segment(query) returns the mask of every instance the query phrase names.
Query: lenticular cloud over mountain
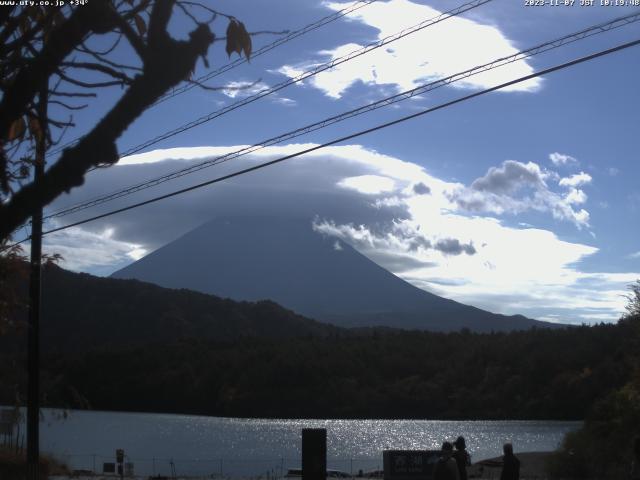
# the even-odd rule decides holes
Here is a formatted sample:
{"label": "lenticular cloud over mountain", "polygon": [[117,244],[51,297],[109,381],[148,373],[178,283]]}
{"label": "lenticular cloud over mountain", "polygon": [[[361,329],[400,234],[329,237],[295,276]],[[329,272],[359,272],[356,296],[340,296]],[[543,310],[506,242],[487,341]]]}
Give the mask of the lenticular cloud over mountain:
{"label": "lenticular cloud over mountain", "polygon": [[430,294],[409,284],[372,262],[347,244],[335,249],[335,239],[317,233],[309,220],[302,217],[280,218],[246,216],[213,220],[112,275],[116,278],[132,278],[172,288],[186,288],[233,299],[254,301],[269,299],[311,318],[344,326],[385,326],[446,331],[467,328],[477,331],[523,329],[542,324],[520,316],[508,317],[493,314]]}
{"label": "lenticular cloud over mountain", "polygon": [[[560,180],[581,173],[564,170],[562,175],[545,167],[546,157],[540,163],[496,160],[495,167],[465,182],[443,180],[419,165],[356,145],[331,147],[209,187],[49,237],[46,242],[52,251],[70,247],[78,236],[90,234],[99,239],[100,255],[92,256],[90,244],[75,255],[73,268],[106,274],[125,267],[145,253],[151,253],[213,219],[253,218],[265,225],[272,224],[287,249],[297,248],[288,238],[288,226],[299,232],[304,224],[306,241],[325,241],[330,253],[358,254],[422,290],[489,311],[508,315],[519,314],[542,320],[578,323],[617,319],[624,306],[623,290],[639,273],[581,272],[579,262],[599,251],[594,245],[565,240],[546,226],[535,227],[528,216],[545,217],[571,230],[588,229],[588,183],[581,182],[582,201],[576,203]],[[130,184],[242,148],[236,146],[185,148],[155,151],[126,158],[119,165],[89,177],[84,187],[54,204],[55,209],[113,190],[113,186]],[[155,188],[153,195],[175,190],[203,180],[307,148],[309,144],[265,148],[246,158],[201,171]],[[476,188],[501,172],[510,172],[536,173],[535,183],[509,177],[515,188]],[[261,233],[244,226],[244,234],[252,239],[245,256],[260,245]],[[107,204],[109,209],[127,205],[131,197]],[[231,248],[234,243],[223,244],[216,247],[224,257],[223,246]],[[133,198],[139,200],[151,196],[151,190]],[[222,278],[232,273],[222,270],[214,272]],[[77,220],[84,217],[78,213],[64,219]],[[209,243],[214,245],[216,234],[212,231]],[[234,296],[223,290],[211,293]],[[200,255],[212,253],[205,249]]]}

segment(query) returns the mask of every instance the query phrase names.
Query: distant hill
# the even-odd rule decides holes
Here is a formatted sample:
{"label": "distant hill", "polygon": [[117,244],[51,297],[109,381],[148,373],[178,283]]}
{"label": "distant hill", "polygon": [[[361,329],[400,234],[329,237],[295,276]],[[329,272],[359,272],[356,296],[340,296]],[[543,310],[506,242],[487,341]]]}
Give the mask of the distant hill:
{"label": "distant hill", "polygon": [[520,315],[506,316],[489,312],[429,293],[410,284],[381,267],[342,241],[336,249],[336,240],[313,231],[311,219],[264,217],[240,217],[215,219],[113,274],[113,278],[133,278],[172,288],[185,288],[239,300],[253,301],[270,299],[307,317],[345,327],[384,326],[396,328],[451,331],[467,328],[479,332],[519,330],[553,325],[548,323],[532,320]]}
{"label": "distant hill", "polygon": [[[100,278],[49,267],[44,271],[41,375],[45,406],[185,413],[227,416],[289,418],[340,418],[581,419],[593,404],[628,381],[637,362],[638,322],[622,321],[616,325],[477,334],[466,331],[448,333],[405,331],[388,328],[348,330],[308,320],[271,302],[237,302],[187,290],[173,290],[134,280]],[[9,404],[26,393],[25,343],[24,334],[0,335],[0,404]]]}
{"label": "distant hill", "polygon": [[[477,334],[466,332],[443,333],[389,330],[370,334],[278,339],[245,338],[231,343],[221,343],[190,338],[128,348],[115,346],[79,352],[71,348],[53,355],[43,355],[42,379],[47,405],[105,410],[140,411],[240,417],[279,418],[417,418],[440,419],[581,419],[597,401],[630,380],[637,357],[638,325],[617,324],[567,329],[540,329],[507,333]],[[15,400],[15,385],[26,392],[25,369],[12,366],[13,359],[0,350],[0,404]]]}
{"label": "distant hill", "polygon": [[[104,278],[70,272],[55,266],[45,267],[43,276],[41,334],[43,348],[47,350],[88,350],[95,347],[129,347],[157,343],[162,344],[188,338],[226,342],[248,337],[280,339],[307,336],[326,336],[338,331],[335,327],[304,318],[270,301],[252,302],[238,302],[184,289],[174,290],[139,281]],[[13,342],[10,338],[0,336],[0,345],[4,344],[9,348]]]}

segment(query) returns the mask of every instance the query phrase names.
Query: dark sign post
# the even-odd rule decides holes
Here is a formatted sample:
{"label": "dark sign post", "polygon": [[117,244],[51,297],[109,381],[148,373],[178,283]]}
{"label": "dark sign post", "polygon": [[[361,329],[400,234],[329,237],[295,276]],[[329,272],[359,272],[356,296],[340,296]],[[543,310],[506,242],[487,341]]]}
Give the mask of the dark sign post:
{"label": "dark sign post", "polygon": [[116,459],[118,472],[117,472],[120,476],[122,480],[124,476],[124,469],[123,465],[124,459],[124,450],[122,449],[117,449],[116,452]]}
{"label": "dark sign post", "polygon": [[434,467],[442,454],[441,450],[387,450],[383,452],[384,474],[384,480],[427,480],[432,479]]}
{"label": "dark sign post", "polygon": [[326,480],[326,464],[327,454],[326,429],[319,428],[315,429],[310,428],[302,429],[302,480]]}

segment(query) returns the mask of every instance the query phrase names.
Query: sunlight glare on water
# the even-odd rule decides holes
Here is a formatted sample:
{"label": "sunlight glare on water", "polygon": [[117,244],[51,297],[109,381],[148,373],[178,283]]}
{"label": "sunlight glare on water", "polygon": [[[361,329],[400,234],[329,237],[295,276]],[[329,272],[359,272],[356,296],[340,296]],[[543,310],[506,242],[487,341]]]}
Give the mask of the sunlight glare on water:
{"label": "sunlight glare on water", "polygon": [[453,441],[459,434],[464,436],[473,461],[499,456],[504,442],[512,441],[516,451],[549,451],[555,449],[565,433],[578,427],[581,422],[517,421],[440,421],[418,420],[287,420],[241,419],[181,415],[108,412],[71,411],[65,420],[58,411],[47,410],[41,428],[41,449],[67,462],[74,468],[101,469],[103,462],[112,462],[116,448],[124,448],[129,461],[135,464],[136,475],[169,474],[169,462],[173,461],[180,474],[198,475],[223,474],[229,476],[256,475],[269,471],[275,474],[300,466],[301,430],[310,427],[327,429],[328,456],[329,468],[352,471],[381,468],[383,449],[438,449],[444,440]]}

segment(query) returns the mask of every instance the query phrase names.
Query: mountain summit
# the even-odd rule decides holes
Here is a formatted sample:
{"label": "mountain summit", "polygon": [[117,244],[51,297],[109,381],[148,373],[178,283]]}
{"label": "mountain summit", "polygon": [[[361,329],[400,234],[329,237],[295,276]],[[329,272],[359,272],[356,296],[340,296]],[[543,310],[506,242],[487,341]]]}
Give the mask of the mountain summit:
{"label": "mountain summit", "polygon": [[469,328],[474,331],[502,331],[551,325],[518,315],[508,316],[492,313],[429,293],[410,284],[381,267],[345,243],[314,231],[311,220],[307,218],[235,217],[215,219],[199,227],[132,264],[114,273],[112,277],[142,280],[170,288],[185,288],[238,300],[254,301],[266,299],[272,300],[305,316],[342,326],[384,326],[400,328],[447,331]]}

